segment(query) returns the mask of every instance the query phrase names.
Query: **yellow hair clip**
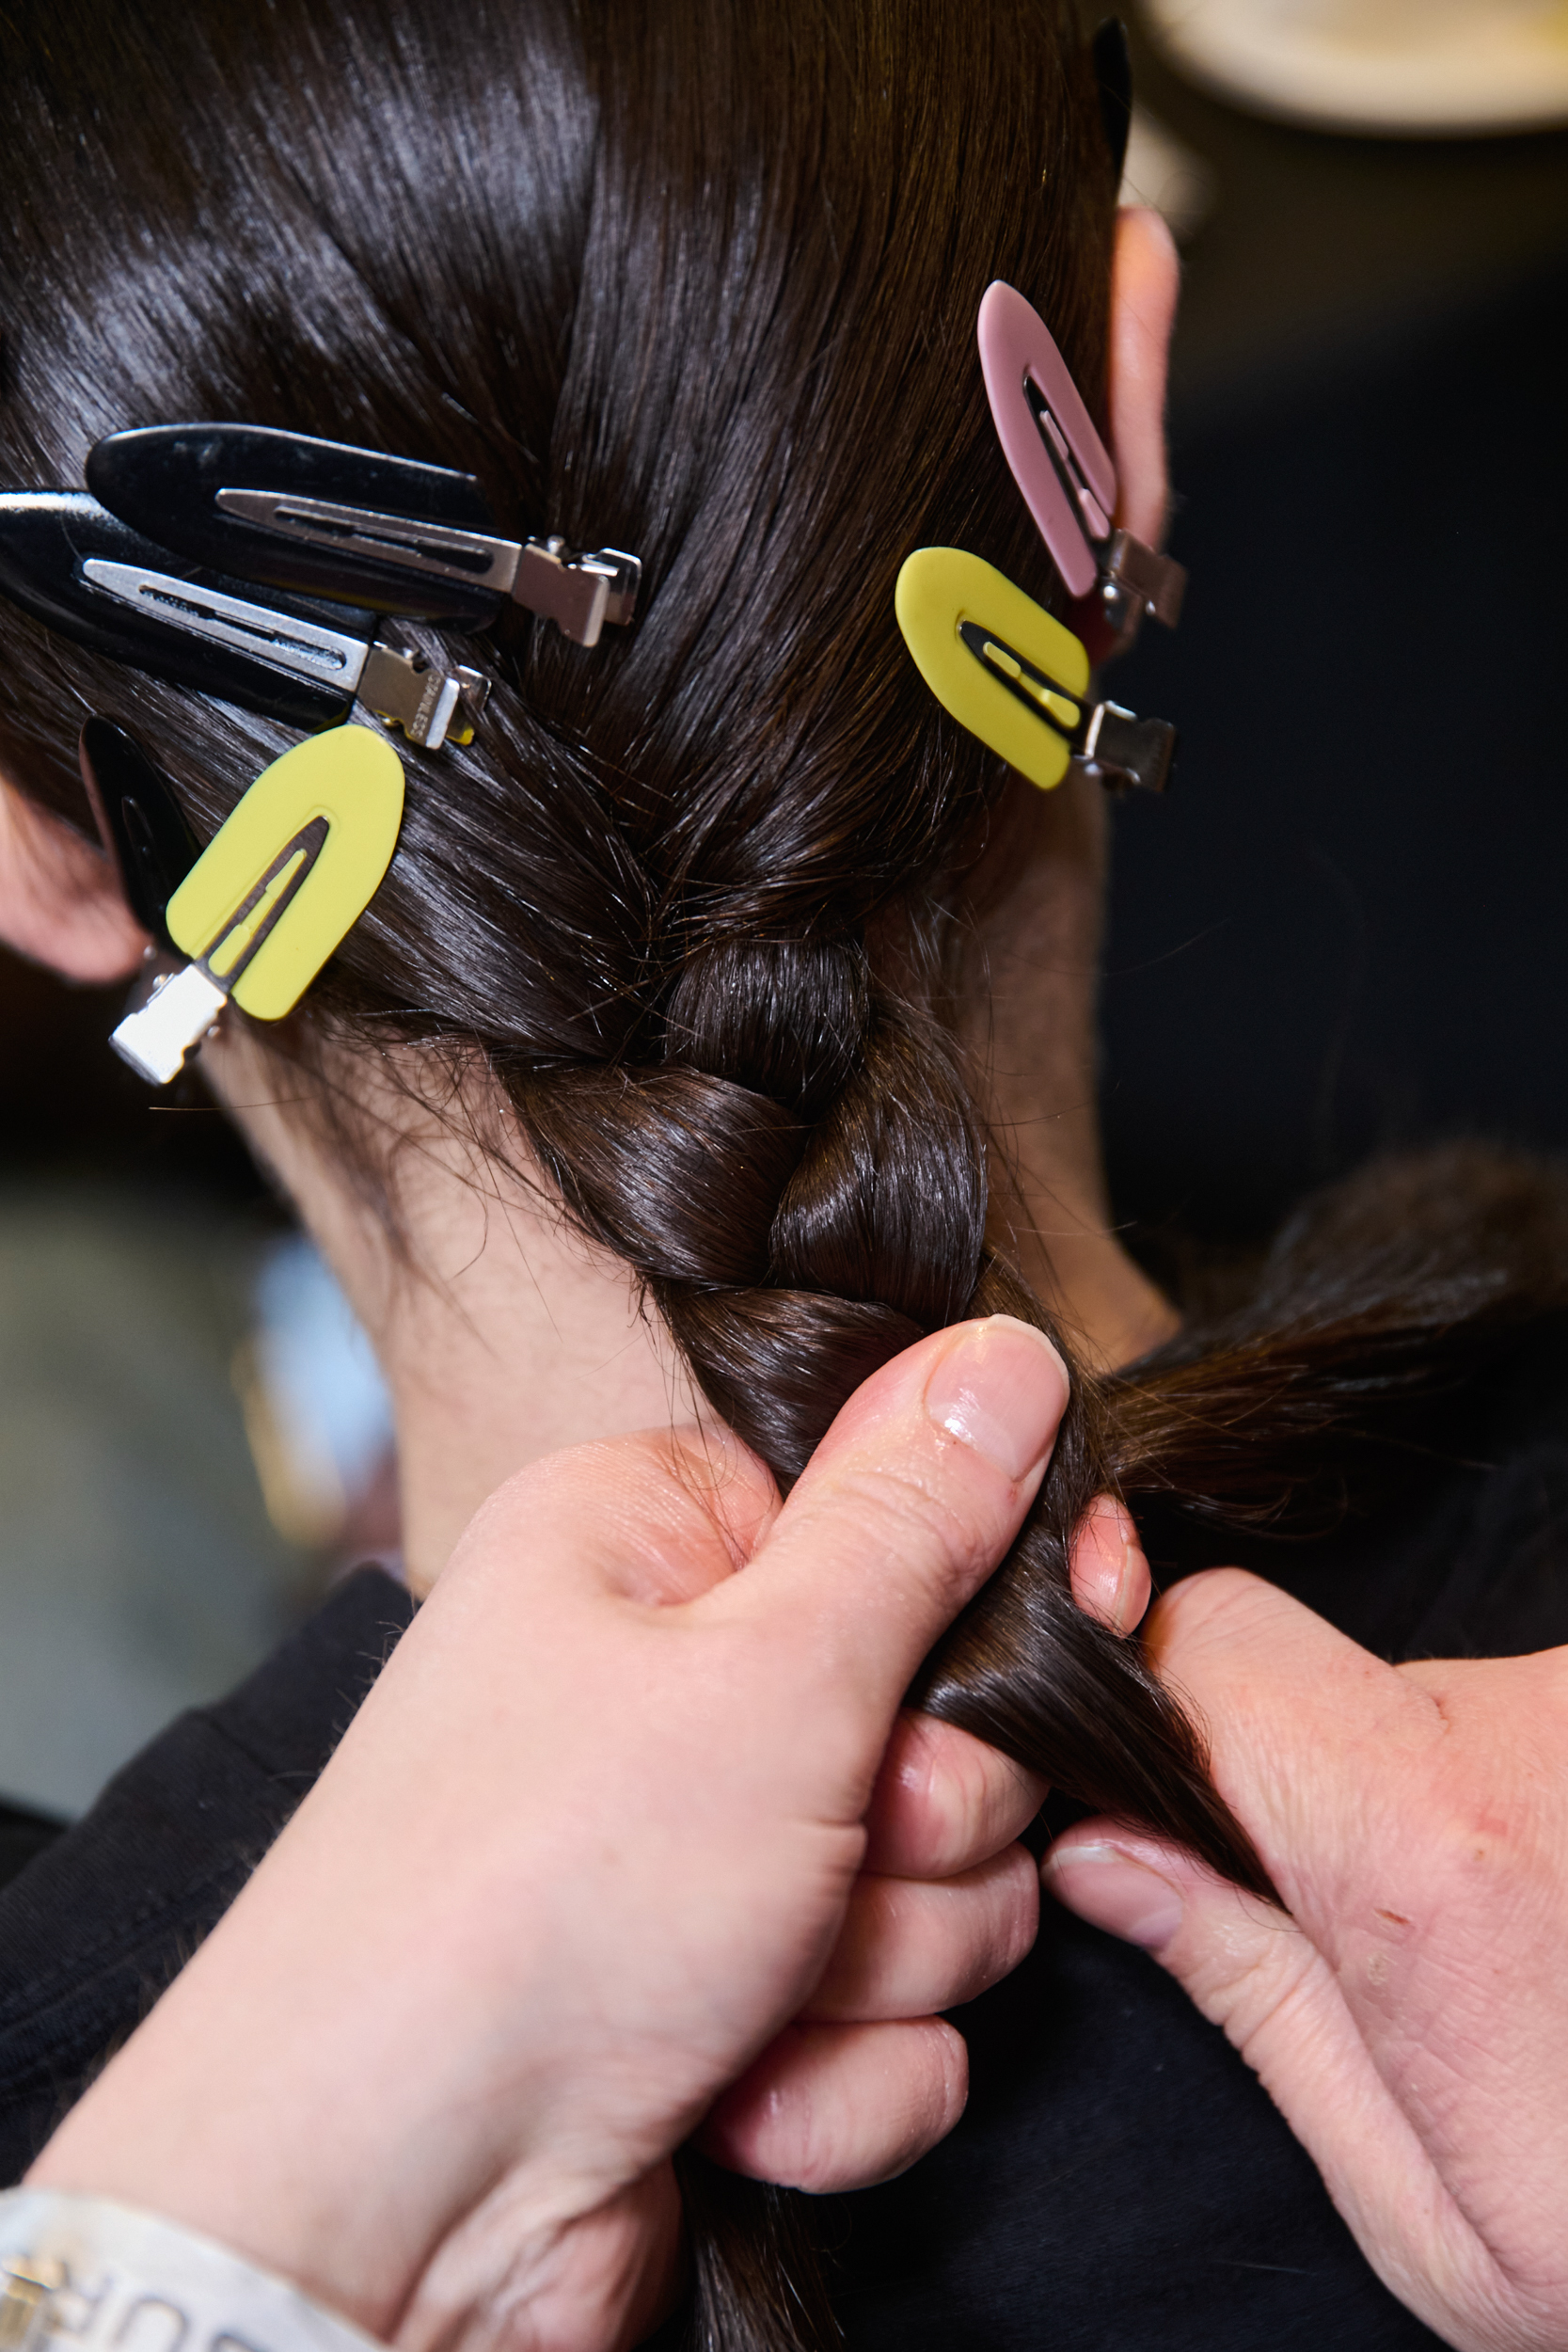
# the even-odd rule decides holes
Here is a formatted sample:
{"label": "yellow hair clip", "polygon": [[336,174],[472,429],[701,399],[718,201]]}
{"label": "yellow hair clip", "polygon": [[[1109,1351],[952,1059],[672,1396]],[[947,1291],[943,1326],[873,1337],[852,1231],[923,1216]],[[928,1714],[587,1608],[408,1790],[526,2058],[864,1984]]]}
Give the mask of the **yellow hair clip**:
{"label": "yellow hair clip", "polygon": [[951,715],[1043,790],[1055,787],[1068,771],[1089,678],[1088,658],[1081,643],[994,567],[959,548],[928,547],[911,555],[902,566],[895,587],[895,613],[904,637],[927,685]]}
{"label": "yellow hair clip", "polygon": [[1159,721],[1142,722],[1114,704],[1089,702],[1090,664],[1083,644],[993,566],[964,550],[930,547],[912,553],[902,565],[895,587],[895,613],[904,637],[927,684],[952,717],[1044,791],[1058,786],[1073,763],[1114,789],[1132,783],[1163,789],[1174,749],[1174,732]]}
{"label": "yellow hair clip", "polygon": [[146,1002],[121,1021],[111,1041],[121,1057],[153,1085],[167,1084],[230,999],[259,1020],[277,1021],[289,1012],[359,917],[384,877],[397,842],[404,803],[404,771],[399,756],[384,737],[350,723],[299,742],[261,772],[168,899],[164,921],[173,945],[191,961],[174,974],[159,977]]}

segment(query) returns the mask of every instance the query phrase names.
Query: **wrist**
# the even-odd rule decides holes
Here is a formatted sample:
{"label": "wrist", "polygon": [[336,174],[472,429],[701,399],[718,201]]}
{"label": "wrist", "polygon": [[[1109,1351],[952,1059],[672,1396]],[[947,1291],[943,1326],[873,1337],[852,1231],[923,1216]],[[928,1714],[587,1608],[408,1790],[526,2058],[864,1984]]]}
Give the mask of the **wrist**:
{"label": "wrist", "polygon": [[174,2344],[185,2352],[380,2352],[372,2337],[300,2293],[298,2288],[194,2232],[109,2200],[24,2187],[0,2194],[0,2341],[8,2352],[42,2352],[57,2337],[69,2337],[76,2352],[112,2352],[132,2343]]}
{"label": "wrist", "polygon": [[[444,2341],[465,2335],[494,2291],[523,2300],[526,2280],[547,2268],[558,2238],[613,2186],[566,2160],[546,2124],[560,2102],[513,2069],[505,2078],[450,2020],[360,1997],[359,2015],[337,1994],[317,2004],[300,1968],[262,1973],[303,1993],[281,2003],[247,1967],[239,1982],[218,1933],[63,2122],[27,2175],[27,2187],[117,2201],[194,2232],[274,2273],[376,2338],[392,2341],[412,2300],[438,2296]],[[321,1952],[316,1985],[333,1973],[330,1953]],[[505,2203],[500,2230],[489,2226],[498,2201]]]}

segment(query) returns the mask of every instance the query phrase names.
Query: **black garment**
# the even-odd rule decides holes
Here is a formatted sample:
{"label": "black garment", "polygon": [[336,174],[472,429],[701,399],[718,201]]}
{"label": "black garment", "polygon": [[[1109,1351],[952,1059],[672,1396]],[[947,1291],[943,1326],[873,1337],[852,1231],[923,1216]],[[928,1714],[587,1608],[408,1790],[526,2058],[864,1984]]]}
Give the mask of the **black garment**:
{"label": "black garment", "polygon": [[48,1816],[0,1802],[0,1887],[5,1884],[63,1832],[67,1824]]}
{"label": "black garment", "polygon": [[225,1701],[183,1715],[112,1779],[87,1816],[36,1854],[0,1892],[0,2180],[14,2183],[105,2058],[123,2041],[229,1905],[321,1770],[413,1612],[408,1593],[376,1570],[362,1570],[337,1588],[318,1614]]}
{"label": "black garment", "polygon": [[[1438,2344],[1376,2280],[1333,2210],[1314,2169],[1247,2069],[1151,1960],[1050,1907],[1035,1953],[1010,1979],[958,2014],[971,2048],[971,2104],[957,2132],[900,2182],[821,2208],[850,2352],[1410,2352]],[[97,2062],[126,2033],[222,1911],[326,1757],[411,1610],[405,1594],[375,1571],[363,1571],[227,1703],[184,1718],[115,1779],[95,1809],[0,1890],[0,2177],[15,2179]],[[1151,1555],[1166,1573],[1240,1557],[1386,1655],[1504,1655],[1568,1641],[1568,1407],[1561,1373],[1522,1365],[1465,1443],[1468,1464],[1429,1465],[1418,1494],[1383,1522],[1305,1548],[1198,1544],[1178,1529],[1148,1526]]]}

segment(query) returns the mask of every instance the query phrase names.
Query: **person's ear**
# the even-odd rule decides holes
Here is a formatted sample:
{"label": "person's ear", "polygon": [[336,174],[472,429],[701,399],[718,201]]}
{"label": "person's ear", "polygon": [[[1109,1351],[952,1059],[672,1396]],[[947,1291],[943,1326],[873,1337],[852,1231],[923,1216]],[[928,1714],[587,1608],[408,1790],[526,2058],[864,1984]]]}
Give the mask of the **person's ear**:
{"label": "person's ear", "polygon": [[0,778],[0,943],[71,980],[84,984],[106,984],[134,972],[150,942],[130,913],[109,860],[78,834]]}
{"label": "person's ear", "polygon": [[1171,231],[1159,213],[1142,208],[1123,208],[1117,215],[1113,268],[1109,364],[1110,446],[1118,484],[1117,522],[1148,546],[1159,548],[1165,529],[1168,488],[1164,421],[1169,349],[1180,285],[1180,263]]}

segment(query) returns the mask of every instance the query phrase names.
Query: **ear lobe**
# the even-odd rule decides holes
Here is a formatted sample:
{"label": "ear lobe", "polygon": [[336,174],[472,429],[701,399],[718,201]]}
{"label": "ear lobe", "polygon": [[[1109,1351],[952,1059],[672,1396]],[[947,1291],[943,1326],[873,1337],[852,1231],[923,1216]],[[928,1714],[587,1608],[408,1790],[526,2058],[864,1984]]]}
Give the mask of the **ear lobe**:
{"label": "ear lobe", "polygon": [[1143,207],[1122,209],[1117,215],[1112,282],[1109,405],[1111,449],[1120,491],[1116,520],[1149,547],[1159,548],[1164,534],[1168,493],[1164,421],[1169,349],[1180,287],[1180,262],[1170,230],[1159,213]]}
{"label": "ear lobe", "polygon": [[150,943],[129,911],[108,859],[71,828],[0,780],[0,942],[68,979],[83,984],[106,984],[134,973]]}

